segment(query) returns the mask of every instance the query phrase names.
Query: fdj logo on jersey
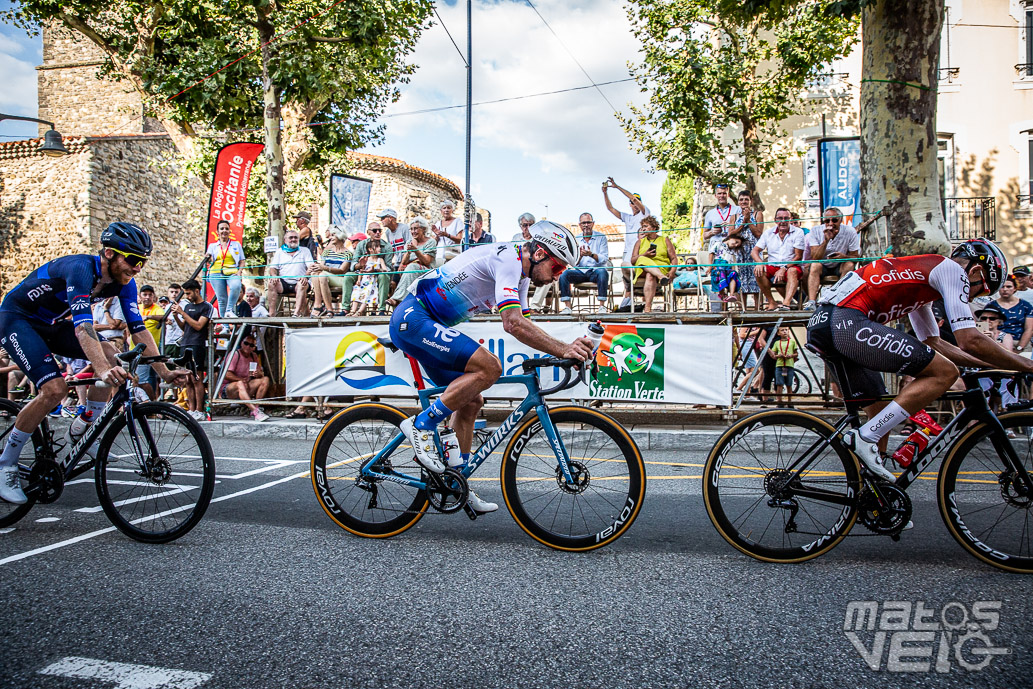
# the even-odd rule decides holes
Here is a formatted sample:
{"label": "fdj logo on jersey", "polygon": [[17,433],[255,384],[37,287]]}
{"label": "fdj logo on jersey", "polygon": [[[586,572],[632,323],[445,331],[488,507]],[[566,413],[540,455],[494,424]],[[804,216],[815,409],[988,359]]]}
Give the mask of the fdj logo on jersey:
{"label": "fdj logo on jersey", "polygon": [[591,395],[596,398],[617,399],[665,400],[664,355],[664,330],[660,328],[644,328],[633,326],[607,325],[596,359],[599,369],[598,375],[590,384]]}
{"label": "fdj logo on jersey", "polygon": [[352,333],[343,338],[337,347],[334,364],[336,378],[356,389],[365,390],[390,385],[400,385],[411,387],[405,380],[386,374],[386,356],[384,348],[373,334],[361,330]]}

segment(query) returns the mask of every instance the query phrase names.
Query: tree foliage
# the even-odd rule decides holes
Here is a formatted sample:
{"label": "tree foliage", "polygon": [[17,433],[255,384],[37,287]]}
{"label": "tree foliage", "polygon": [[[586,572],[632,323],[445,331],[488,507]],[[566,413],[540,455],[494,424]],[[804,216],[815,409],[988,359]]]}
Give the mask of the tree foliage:
{"label": "tree foliage", "polygon": [[[776,174],[791,153],[779,123],[807,108],[800,94],[807,81],[825,65],[848,54],[855,43],[858,25],[855,19],[825,16],[830,2],[815,0],[785,8],[784,18],[766,30],[766,16],[751,17],[739,12],[722,12],[722,0],[635,0],[627,7],[633,29],[641,44],[642,61],[632,70],[643,90],[649,93],[648,106],[632,109],[632,115],[621,121],[636,145],[657,167],[676,174],[743,184],[755,191],[755,176]],[[722,137],[729,128],[736,133],[730,149]]]}
{"label": "tree foliage", "polygon": [[[692,223],[692,216],[695,197],[695,185],[693,177],[668,174],[664,182],[661,192],[661,213],[667,230],[690,227]],[[671,236],[679,252],[690,250],[691,233],[679,232]]]}

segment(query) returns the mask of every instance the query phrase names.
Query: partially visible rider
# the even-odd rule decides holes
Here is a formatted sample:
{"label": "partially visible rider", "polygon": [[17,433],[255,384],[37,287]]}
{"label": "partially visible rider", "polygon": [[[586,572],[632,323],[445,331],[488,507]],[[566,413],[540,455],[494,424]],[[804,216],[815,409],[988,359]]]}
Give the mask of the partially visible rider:
{"label": "partially visible rider", "polygon": [[[451,416],[464,462],[469,460],[475,419],[485,400],[480,395],[502,376],[502,364],[494,354],[451,326],[497,307],[506,332],[528,346],[557,357],[587,360],[592,354],[592,341],[583,336],[568,344],[556,339],[525,317],[529,314],[527,298],[529,283],[539,287],[554,282],[564,270],[578,260],[578,244],[571,230],[550,221],[540,221],[530,228],[531,240],[521,245],[497,244],[475,246],[414,282],[409,293],[394,310],[390,324],[390,339],[404,352],[419,362],[435,385],[448,387],[425,411],[402,422],[401,428],[413,446],[417,461],[430,472],[441,473],[446,469],[434,445],[434,430],[443,421]],[[483,501],[470,491],[468,504],[479,513],[495,511],[499,506]]]}
{"label": "partially visible rider", "polygon": [[[959,376],[958,366],[991,367],[1033,373],[1033,361],[1008,351],[978,331],[968,302],[982,294],[995,294],[1008,273],[1006,256],[991,242],[982,238],[967,241],[954,249],[950,258],[934,254],[881,259],[849,273],[822,295],[817,309],[808,323],[808,341],[831,358],[845,363],[853,400],[875,399],[886,392],[879,371],[915,377],[890,403],[875,402],[865,407],[869,422],[858,430],[843,434],[844,441],[875,475],[892,482],[896,477],[883,466],[879,446],[891,431],[947,391]],[[941,298],[958,347],[941,339],[931,304]],[[885,324],[908,315],[916,336],[890,328]]]}
{"label": "partially visible rider", "polygon": [[[156,356],[160,354],[139,313],[135,277],[142,269],[151,253],[152,243],[148,233],[132,223],[113,222],[101,234],[100,255],[69,255],[50,261],[35,270],[6,295],[0,307],[0,345],[10,353],[13,360],[36,386],[38,395],[20,411],[0,456],[0,499],[17,504],[26,503],[18,471],[17,463],[22,447],[47,414],[68,394],[68,388],[58,369],[54,355],[89,360],[98,378],[115,388],[126,380],[128,374],[120,365],[113,346],[100,340],[94,328],[91,304],[109,297],[117,298],[135,342],[145,345],[145,356]],[[65,438],[69,450],[110,397],[112,390],[90,386],[87,409],[73,421]],[[152,368],[165,381],[176,384],[188,375],[184,372],[171,372],[162,363],[154,363]]]}

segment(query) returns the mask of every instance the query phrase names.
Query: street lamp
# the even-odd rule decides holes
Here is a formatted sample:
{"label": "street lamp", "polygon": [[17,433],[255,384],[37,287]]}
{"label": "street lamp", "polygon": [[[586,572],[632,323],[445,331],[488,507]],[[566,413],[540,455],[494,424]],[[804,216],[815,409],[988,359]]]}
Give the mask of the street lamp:
{"label": "street lamp", "polygon": [[17,120],[33,122],[49,125],[52,128],[44,134],[44,143],[40,146],[39,150],[49,157],[58,157],[66,155],[70,152],[64,147],[63,140],[59,132],[56,131],[54,123],[40,119],[28,117],[11,115],[0,113],[0,121],[5,120]]}

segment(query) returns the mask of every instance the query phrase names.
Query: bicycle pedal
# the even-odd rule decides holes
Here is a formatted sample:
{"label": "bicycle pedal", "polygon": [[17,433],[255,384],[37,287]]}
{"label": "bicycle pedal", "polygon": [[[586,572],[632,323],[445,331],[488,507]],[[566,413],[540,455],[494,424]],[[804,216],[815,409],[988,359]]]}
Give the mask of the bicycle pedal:
{"label": "bicycle pedal", "polygon": [[473,521],[477,519],[478,515],[476,511],[467,503],[463,508],[470,520]]}

